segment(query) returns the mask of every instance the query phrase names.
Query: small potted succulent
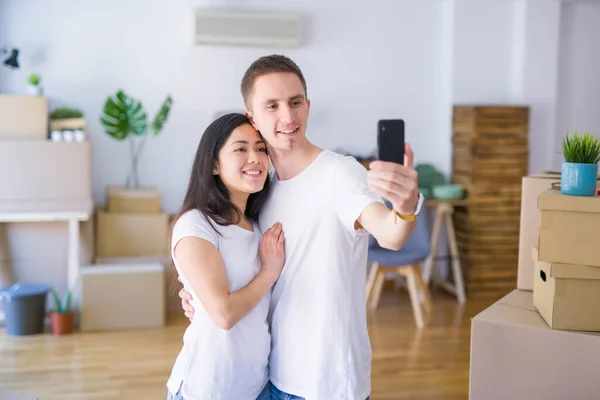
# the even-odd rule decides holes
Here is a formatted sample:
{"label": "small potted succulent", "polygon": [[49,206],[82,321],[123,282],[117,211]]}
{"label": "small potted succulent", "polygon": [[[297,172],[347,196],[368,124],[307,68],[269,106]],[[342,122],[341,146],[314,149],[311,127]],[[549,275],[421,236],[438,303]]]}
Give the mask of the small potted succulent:
{"label": "small potted succulent", "polygon": [[600,140],[595,136],[590,133],[586,132],[581,135],[575,132],[571,135],[567,134],[563,139],[561,147],[564,158],[561,173],[561,192],[566,195],[583,196],[595,196],[597,189],[598,163],[600,160]]}
{"label": "small potted succulent", "polygon": [[51,318],[52,330],[55,335],[71,334],[73,330],[73,320],[74,314],[71,306],[72,292],[68,291],[63,302],[54,288],[51,291],[53,295],[55,305],[50,314]]}
{"label": "small potted succulent", "polygon": [[43,94],[43,90],[41,86],[41,78],[39,74],[37,74],[31,73],[28,78],[29,90],[30,95],[35,96],[42,96]]}

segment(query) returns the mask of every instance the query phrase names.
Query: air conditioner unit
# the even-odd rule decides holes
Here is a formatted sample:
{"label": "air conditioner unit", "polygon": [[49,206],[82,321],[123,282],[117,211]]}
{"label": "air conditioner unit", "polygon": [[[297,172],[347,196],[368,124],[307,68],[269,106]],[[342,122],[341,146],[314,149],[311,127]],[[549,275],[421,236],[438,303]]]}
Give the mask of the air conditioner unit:
{"label": "air conditioner unit", "polygon": [[197,9],[195,17],[195,43],[202,45],[256,46],[263,47],[294,47],[300,45],[302,30],[302,21],[300,15],[288,14],[266,13]]}

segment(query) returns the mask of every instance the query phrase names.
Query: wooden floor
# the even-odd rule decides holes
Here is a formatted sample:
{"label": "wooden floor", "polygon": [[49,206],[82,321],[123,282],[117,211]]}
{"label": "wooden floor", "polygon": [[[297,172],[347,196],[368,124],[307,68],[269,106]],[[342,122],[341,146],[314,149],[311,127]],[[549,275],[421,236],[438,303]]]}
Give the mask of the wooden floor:
{"label": "wooden floor", "polygon": [[[47,334],[17,338],[6,335],[5,331],[0,328],[0,388],[37,396],[40,400],[53,399],[166,399],[165,384],[180,346],[187,320],[176,315],[170,317],[166,328],[140,331],[90,333],[57,337]],[[490,304],[492,300],[468,300],[464,307],[460,307],[452,297],[433,290],[434,315],[426,328],[419,333],[415,328],[407,295],[404,291],[385,289],[378,310],[369,314],[369,327],[373,350],[372,377],[372,399],[433,399],[448,400],[468,398],[470,318]]]}

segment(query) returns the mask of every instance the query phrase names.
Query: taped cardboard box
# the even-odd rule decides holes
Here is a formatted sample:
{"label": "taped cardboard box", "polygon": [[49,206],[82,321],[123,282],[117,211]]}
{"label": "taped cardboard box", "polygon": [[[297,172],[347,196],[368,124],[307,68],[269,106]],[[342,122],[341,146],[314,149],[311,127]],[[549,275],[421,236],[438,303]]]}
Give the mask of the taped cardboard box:
{"label": "taped cardboard box", "polygon": [[517,289],[524,290],[533,290],[533,278],[534,264],[531,255],[532,247],[537,245],[539,238],[539,231],[541,216],[538,206],[538,196],[551,188],[552,183],[560,183],[560,173],[551,173],[547,173],[523,177],[522,184],[520,219],[519,248],[518,266]]}
{"label": "taped cardboard box", "polygon": [[48,136],[49,123],[48,118],[48,103],[46,97],[34,96],[25,96],[5,94],[0,94],[0,139],[22,139],[47,140]]}
{"label": "taped cardboard box", "polygon": [[113,186],[107,187],[107,211],[111,213],[161,213],[161,194],[157,187],[143,187],[136,189],[127,189],[123,187]]}
{"label": "taped cardboard box", "polygon": [[529,291],[514,290],[510,293],[472,319],[470,377],[469,400],[538,399],[542,400],[567,399],[597,399],[600,392],[600,380],[597,375],[600,368],[600,333],[552,330],[535,309],[533,303],[533,293]]}
{"label": "taped cardboard box", "polygon": [[54,211],[74,211],[81,210],[91,212],[92,192],[91,146],[89,142],[79,143],[73,143],[25,140],[7,140],[0,140],[0,171],[11,171],[0,175],[0,211],[8,212],[29,211],[47,212]]}
{"label": "taped cardboard box", "polygon": [[534,305],[546,322],[552,329],[565,330],[594,331],[600,332],[600,289],[600,268],[570,264],[550,263],[539,261],[537,248],[533,248],[533,257],[535,264],[534,287],[533,293]]}
{"label": "taped cardboard box", "polygon": [[139,264],[118,264],[90,265],[81,268],[81,331],[89,331],[127,329],[134,329],[164,326],[166,313],[165,284],[165,267],[159,263],[141,263]]}
{"label": "taped cardboard box", "polygon": [[571,264],[600,267],[600,236],[598,232],[600,225],[600,196],[571,196],[562,194],[559,190],[551,189],[538,196],[538,207],[541,211],[540,232],[538,247],[540,261],[555,263]]}
{"label": "taped cardboard box", "polygon": [[170,216],[165,213],[144,214],[138,213],[110,213],[103,210],[96,210],[96,258],[142,257],[155,257],[167,255],[169,222]]}

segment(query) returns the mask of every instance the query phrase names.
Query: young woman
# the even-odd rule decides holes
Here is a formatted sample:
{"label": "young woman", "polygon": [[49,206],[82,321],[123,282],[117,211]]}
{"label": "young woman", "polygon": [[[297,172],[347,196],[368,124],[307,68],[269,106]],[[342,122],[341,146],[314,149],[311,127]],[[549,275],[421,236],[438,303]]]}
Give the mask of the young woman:
{"label": "young woman", "polygon": [[197,311],[183,338],[183,347],[177,358],[167,385],[169,390],[168,399],[202,400],[207,399],[265,400],[270,398],[268,364],[270,349],[270,336],[267,318],[271,288],[281,273],[284,262],[284,234],[280,224],[276,223],[261,236],[257,221],[258,214],[266,198],[269,185],[268,176],[269,162],[264,141],[244,115],[234,113],[220,117],[207,128],[200,141],[182,208],[176,217],[172,228],[170,248],[176,270],[185,289],[193,295],[192,303]]}

